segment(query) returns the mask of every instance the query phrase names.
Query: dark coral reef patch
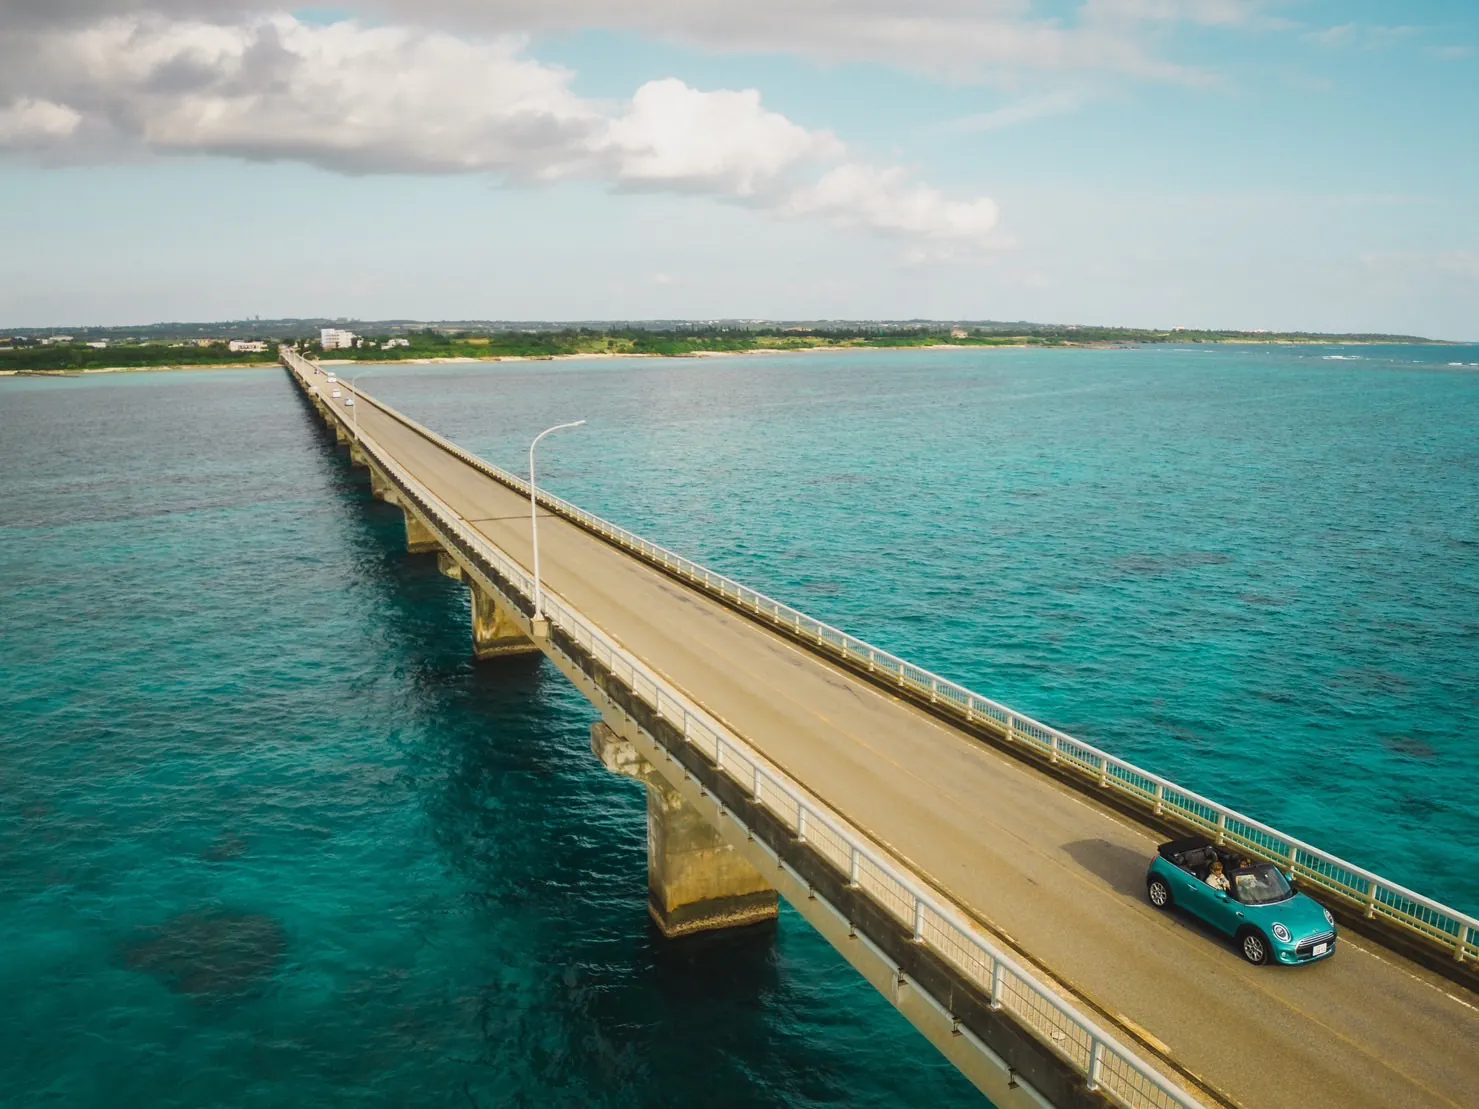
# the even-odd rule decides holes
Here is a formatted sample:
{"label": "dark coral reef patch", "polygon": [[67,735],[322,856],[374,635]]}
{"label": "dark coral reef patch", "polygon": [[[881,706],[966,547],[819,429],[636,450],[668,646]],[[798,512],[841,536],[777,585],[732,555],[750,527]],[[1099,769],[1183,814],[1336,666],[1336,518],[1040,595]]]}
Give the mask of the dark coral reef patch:
{"label": "dark coral reef patch", "polygon": [[286,952],[286,934],[281,924],[271,916],[210,911],[182,914],[146,930],[119,947],[123,963],[130,968],[154,975],[169,986],[174,992],[203,999],[236,997],[255,991],[273,977]]}

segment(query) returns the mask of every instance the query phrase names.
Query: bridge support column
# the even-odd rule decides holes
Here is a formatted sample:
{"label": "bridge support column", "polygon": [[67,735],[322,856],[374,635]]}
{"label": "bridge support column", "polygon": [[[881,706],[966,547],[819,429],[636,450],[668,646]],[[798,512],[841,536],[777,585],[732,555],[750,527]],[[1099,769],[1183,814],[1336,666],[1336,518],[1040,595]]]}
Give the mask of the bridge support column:
{"label": "bridge support column", "polygon": [[376,499],[389,504],[397,504],[394,487],[378,468],[373,465],[369,467],[371,483],[372,496]]}
{"label": "bridge support column", "polygon": [[348,433],[342,424],[338,420],[333,420],[332,422],[336,438],[336,443],[340,445],[350,443],[351,439]]}
{"label": "bridge support column", "polygon": [[437,554],[438,570],[445,576],[458,581],[462,581],[464,577],[460,564],[445,550],[439,550]]}
{"label": "bridge support column", "polygon": [[350,446],[350,459],[352,465],[362,467],[368,467],[368,458],[357,442],[351,441]]}
{"label": "bridge support column", "polygon": [[405,505],[401,505],[406,527],[407,549],[409,553],[432,553],[441,551],[440,543],[432,532],[413,511]]}
{"label": "bridge support column", "polygon": [[[478,660],[536,653],[540,650],[524,633],[522,629],[506,611],[501,603],[474,582],[468,582],[471,593],[474,654]],[[461,570],[453,561],[457,574],[450,574],[441,559],[449,556],[441,555],[438,566],[449,576],[462,577]]]}
{"label": "bridge support column", "polygon": [[645,783],[647,789],[649,913],[666,938],[772,920],[778,915],[777,891],[760,873],[723,840],[713,826],[671,786],[653,764],[603,722],[592,727],[592,750],[609,770]]}

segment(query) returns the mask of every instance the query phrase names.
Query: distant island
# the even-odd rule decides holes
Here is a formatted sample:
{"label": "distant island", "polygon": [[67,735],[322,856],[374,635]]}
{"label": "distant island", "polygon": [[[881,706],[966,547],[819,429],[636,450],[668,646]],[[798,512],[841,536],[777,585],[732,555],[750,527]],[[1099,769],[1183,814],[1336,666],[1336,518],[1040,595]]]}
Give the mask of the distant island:
{"label": "distant island", "polygon": [[948,322],[919,320],[869,322],[744,320],[550,323],[499,321],[418,322],[412,321],[249,320],[209,324],[161,324],[124,328],[16,329],[0,337],[0,373],[75,373],[100,370],[262,365],[276,361],[278,344],[286,343],[312,356],[366,362],[598,356],[675,357],[775,351],[875,348],[976,347],[1097,347],[1171,343],[1426,344],[1435,340],[1405,335],[1132,328],[983,321]]}

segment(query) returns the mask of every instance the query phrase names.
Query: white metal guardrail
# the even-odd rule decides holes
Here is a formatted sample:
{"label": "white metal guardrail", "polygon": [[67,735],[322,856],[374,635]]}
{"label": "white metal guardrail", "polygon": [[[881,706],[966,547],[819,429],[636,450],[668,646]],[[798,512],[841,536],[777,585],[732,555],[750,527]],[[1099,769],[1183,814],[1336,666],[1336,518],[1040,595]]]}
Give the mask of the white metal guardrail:
{"label": "white metal guardrail", "polygon": [[[858,888],[911,930],[915,941],[933,949],[991,998],[992,1009],[1006,1011],[1081,1075],[1088,1087],[1131,1109],[1195,1109],[1201,1104],[984,936],[960,911],[936,896],[845,821],[646,666],[561,597],[546,588],[541,591],[550,620],[735,781]],[[532,594],[532,576],[482,537],[361,429],[358,442],[440,530],[461,542],[528,597]]]}
{"label": "white metal guardrail", "polygon": [[[1272,861],[1318,890],[1341,898],[1369,919],[1379,918],[1438,948],[1446,949],[1456,960],[1479,960],[1479,920],[1315,847],[893,655],[660,546],[550,493],[538,494],[543,506],[736,606],[918,694],[969,723],[995,727],[1009,742],[1024,744],[1060,766],[1160,816],[1169,817],[1239,850]],[[372,397],[367,400],[485,474],[527,495],[526,480],[489,463]]]}

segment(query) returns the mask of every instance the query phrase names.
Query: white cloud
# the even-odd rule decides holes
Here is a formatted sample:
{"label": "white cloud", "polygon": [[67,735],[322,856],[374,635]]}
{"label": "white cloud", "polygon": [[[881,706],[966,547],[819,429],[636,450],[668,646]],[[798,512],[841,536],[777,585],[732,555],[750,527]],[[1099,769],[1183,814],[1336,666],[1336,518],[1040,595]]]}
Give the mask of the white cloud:
{"label": "white cloud", "polygon": [[8,107],[0,108],[0,144],[26,145],[36,143],[45,143],[68,137],[76,130],[82,119],[81,114],[66,105],[30,98],[19,98]]}
{"label": "white cloud", "polygon": [[0,78],[0,93],[45,96],[80,116],[83,125],[56,137],[108,148],[132,145],[157,153],[211,153],[258,159],[295,158],[338,170],[436,172],[482,170],[538,179],[575,172],[604,123],[593,107],[569,90],[570,74],[520,57],[521,42],[507,38],[472,44],[447,35],[343,24],[315,28],[284,15],[231,26],[150,18],[111,18],[80,29],[39,35],[28,63]]}
{"label": "white cloud", "polygon": [[786,202],[786,211],[800,215],[820,214],[845,224],[932,242],[970,246],[986,246],[998,219],[997,205],[985,197],[967,201],[952,201],[930,186],[911,182],[902,169],[845,164],[828,171],[816,184],[795,191]]}
{"label": "white cloud", "polygon": [[[967,79],[1011,82],[1016,74],[1033,71],[1117,73],[1158,80],[1195,80],[1196,73],[1156,57],[1139,25],[1151,19],[1234,25],[1261,6],[1256,0],[1091,0],[1069,5],[1066,19],[1055,12],[1036,12],[1034,0],[884,0],[647,0],[626,3],[592,0],[357,0],[352,9],[387,24],[432,27],[488,35],[609,29],[655,36],[724,51],[780,52],[830,60],[864,61]],[[7,31],[19,32],[29,27],[73,25],[148,8],[175,17],[229,21],[276,9],[269,0],[6,0]]]}
{"label": "white cloud", "polygon": [[32,32],[25,51],[11,50],[0,66],[0,147],[44,148],[71,157],[207,154],[261,160],[295,160],[342,172],[493,173],[515,183],[586,179],[621,188],[706,194],[781,215],[925,240],[981,246],[997,215],[990,199],[952,200],[899,169],[841,163],[847,149],[830,131],[812,130],[765,108],[757,90],[699,91],[674,78],[647,82],[627,102],[614,104],[584,98],[573,92],[571,72],[527,58],[521,38],[468,39],[404,27],[366,27],[350,21],[317,27],[280,13],[230,25],[159,17],[110,17],[85,25]]}
{"label": "white cloud", "polygon": [[720,192],[740,197],[752,197],[801,162],[841,155],[844,146],[830,133],[809,131],[779,114],[765,110],[756,90],[700,92],[675,79],[651,81],[638,89],[626,114],[608,124],[605,140],[616,154],[618,179],[623,182]]}

